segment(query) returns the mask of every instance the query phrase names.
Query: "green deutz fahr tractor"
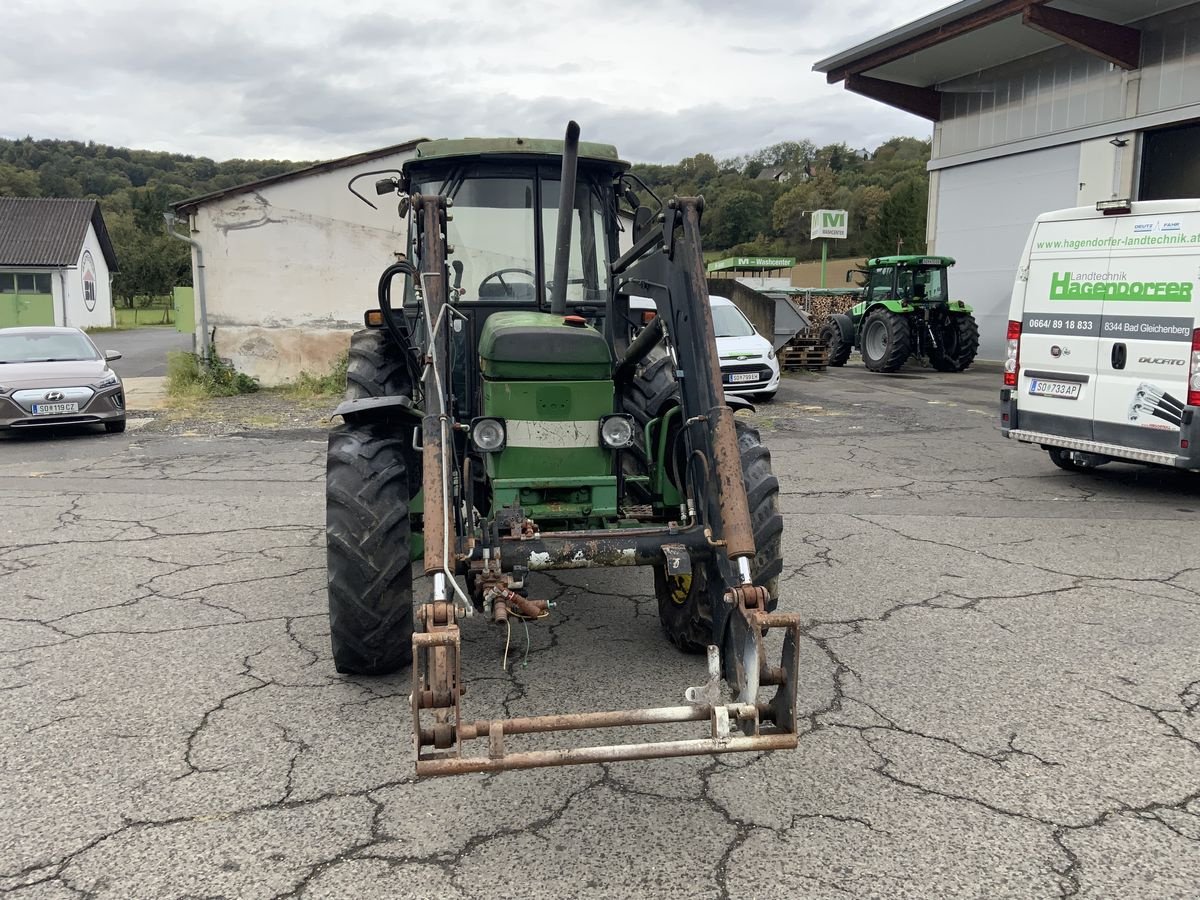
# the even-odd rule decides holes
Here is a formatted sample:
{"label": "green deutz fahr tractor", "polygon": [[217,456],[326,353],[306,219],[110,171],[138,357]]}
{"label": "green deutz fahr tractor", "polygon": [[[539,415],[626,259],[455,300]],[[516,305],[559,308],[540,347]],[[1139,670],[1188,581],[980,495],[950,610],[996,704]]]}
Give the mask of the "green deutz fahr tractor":
{"label": "green deutz fahr tractor", "polygon": [[949,301],[947,270],[956,263],[949,257],[913,256],[891,256],[870,259],[865,270],[849,270],[847,282],[857,273],[866,276],[865,299],[853,307],[849,314],[835,314],[822,330],[821,336],[829,346],[829,365],[844,366],[853,348],[859,348],[867,369],[878,372],[896,372],[913,356],[927,359],[935,369],[945,372],[963,371],[971,365],[979,348],[979,332],[970,307],[960,301]]}
{"label": "green deutz fahr tractor", "polygon": [[[343,422],[330,435],[327,468],[327,535],[330,626],[336,670],[373,676],[412,666],[412,710],[417,774],[436,775],[579,763],[795,747],[799,618],[774,612],[782,568],[779,487],[758,432],[733,416],[746,401],[724,398],[699,237],[702,198],[656,199],[608,145],[580,143],[572,122],[565,141],[510,138],[429,141],[418,146],[415,157],[375,184],[378,194],[398,194],[401,216],[411,213],[407,251],[380,276],[377,305],[351,340],[347,398],[335,411]],[[471,721],[463,716],[460,626],[465,617],[505,627],[536,623],[555,612],[533,596],[530,574],[549,570],[615,566],[652,568],[662,628],[679,649],[708,654],[707,681],[685,691],[682,706]],[[521,736],[589,729],[689,723],[701,733],[659,742],[523,750]],[[629,297],[653,298],[659,313],[648,326]],[[774,629],[783,635],[778,665],[767,658],[764,640]],[[419,563],[428,579],[414,597],[413,566]]]}

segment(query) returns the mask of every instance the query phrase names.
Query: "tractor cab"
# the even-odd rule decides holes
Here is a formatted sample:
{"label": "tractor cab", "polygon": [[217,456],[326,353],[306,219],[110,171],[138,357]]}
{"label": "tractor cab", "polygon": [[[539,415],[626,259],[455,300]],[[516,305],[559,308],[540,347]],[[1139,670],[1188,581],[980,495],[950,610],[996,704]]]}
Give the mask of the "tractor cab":
{"label": "tractor cab", "polygon": [[949,257],[913,256],[876,257],[868,261],[866,270],[862,270],[867,277],[866,295],[867,301],[886,300],[897,300],[909,306],[944,303],[949,301],[947,271],[956,262]]}

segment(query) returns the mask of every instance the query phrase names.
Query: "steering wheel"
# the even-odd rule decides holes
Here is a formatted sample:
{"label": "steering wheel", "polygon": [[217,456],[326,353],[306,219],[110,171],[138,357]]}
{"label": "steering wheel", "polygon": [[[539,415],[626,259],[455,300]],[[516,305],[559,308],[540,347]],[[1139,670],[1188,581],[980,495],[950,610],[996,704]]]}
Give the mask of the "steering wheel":
{"label": "steering wheel", "polygon": [[484,285],[491,280],[496,279],[505,290],[506,295],[512,293],[508,285],[502,277],[506,274],[522,274],[528,276],[531,283],[536,282],[536,277],[535,273],[527,269],[516,267],[509,267],[500,269],[492,272],[483,278],[479,285],[478,292],[482,295]]}

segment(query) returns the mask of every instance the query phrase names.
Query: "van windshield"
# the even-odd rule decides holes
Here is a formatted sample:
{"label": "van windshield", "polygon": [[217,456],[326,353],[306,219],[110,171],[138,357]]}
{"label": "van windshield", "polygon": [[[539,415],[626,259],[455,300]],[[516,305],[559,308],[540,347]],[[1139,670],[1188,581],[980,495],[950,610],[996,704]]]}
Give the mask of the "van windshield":
{"label": "van windshield", "polygon": [[716,337],[747,337],[755,333],[751,324],[736,306],[712,305],[712,313]]}

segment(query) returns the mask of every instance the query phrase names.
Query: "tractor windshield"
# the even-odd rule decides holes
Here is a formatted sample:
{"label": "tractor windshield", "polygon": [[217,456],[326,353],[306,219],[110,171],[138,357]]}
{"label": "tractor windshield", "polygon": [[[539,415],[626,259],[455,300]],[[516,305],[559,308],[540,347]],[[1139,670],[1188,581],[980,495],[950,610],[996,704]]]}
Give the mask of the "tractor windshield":
{"label": "tractor windshield", "polygon": [[[463,264],[460,302],[501,301],[545,305],[549,300],[557,227],[560,181],[557,173],[547,169],[493,173],[482,168],[457,171],[444,182],[424,185],[423,190],[439,190],[454,199],[446,240],[455,250],[449,261]],[[567,301],[603,304],[606,300],[609,256],[603,197],[599,182],[580,171],[577,182],[568,274]]]}
{"label": "tractor windshield", "polygon": [[945,302],[948,298],[946,287],[946,269],[942,267],[908,267],[900,269],[899,284],[901,295],[906,300],[937,303]]}

